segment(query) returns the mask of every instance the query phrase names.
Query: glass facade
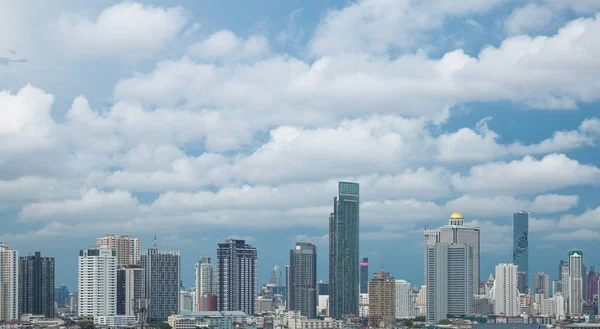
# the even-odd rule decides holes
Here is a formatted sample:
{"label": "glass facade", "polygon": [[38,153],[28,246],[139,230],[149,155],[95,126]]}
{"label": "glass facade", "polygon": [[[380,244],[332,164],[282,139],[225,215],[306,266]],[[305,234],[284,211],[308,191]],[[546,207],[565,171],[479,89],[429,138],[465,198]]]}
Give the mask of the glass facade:
{"label": "glass facade", "polygon": [[36,252],[34,256],[21,257],[19,263],[19,314],[28,314],[43,315],[48,318],[53,318],[55,315],[54,305],[55,299],[55,262],[54,258],[48,257],[41,257],[40,252]]}
{"label": "glass facade", "polygon": [[311,319],[316,318],[317,295],[316,278],[316,264],[317,260],[316,247],[310,243],[296,243],[295,249],[290,250],[290,301],[289,310],[299,311],[301,315],[305,316]]}
{"label": "glass facade", "polygon": [[334,200],[334,211],[330,216],[329,224],[330,252],[329,256],[330,280],[330,316],[340,319],[346,316],[355,316],[359,314],[359,183],[339,182],[338,189],[338,195]]}
{"label": "glass facade", "polygon": [[525,273],[521,277],[523,281],[520,288],[524,290],[519,292],[526,293],[528,290],[528,278],[529,274],[528,267],[529,263],[528,248],[528,224],[529,214],[523,211],[513,214],[513,264],[518,265],[518,272]]}
{"label": "glass facade", "polygon": [[368,271],[368,258],[363,258],[363,259],[360,263],[360,292],[361,294],[366,293],[368,293],[369,269]]}

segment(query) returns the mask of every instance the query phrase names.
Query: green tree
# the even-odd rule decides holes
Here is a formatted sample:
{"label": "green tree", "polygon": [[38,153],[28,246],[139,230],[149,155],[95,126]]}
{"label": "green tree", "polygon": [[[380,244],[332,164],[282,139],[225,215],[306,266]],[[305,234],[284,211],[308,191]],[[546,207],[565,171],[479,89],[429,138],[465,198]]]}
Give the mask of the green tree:
{"label": "green tree", "polygon": [[168,323],[162,322],[154,322],[156,323],[152,323],[148,326],[151,328],[160,329],[172,329],[172,328]]}
{"label": "green tree", "polygon": [[95,329],[95,324],[93,322],[87,321],[81,321],[83,322],[78,322],[80,329]]}
{"label": "green tree", "polygon": [[439,320],[438,324],[446,325],[451,324],[453,323],[451,321],[447,319],[444,319],[440,321]]}

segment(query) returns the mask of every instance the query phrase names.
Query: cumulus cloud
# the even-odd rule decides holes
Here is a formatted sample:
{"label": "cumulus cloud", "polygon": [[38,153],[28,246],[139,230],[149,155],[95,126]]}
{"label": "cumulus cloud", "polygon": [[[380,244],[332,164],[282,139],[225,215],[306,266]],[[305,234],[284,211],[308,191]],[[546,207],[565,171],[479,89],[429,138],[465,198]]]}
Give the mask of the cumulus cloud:
{"label": "cumulus cloud", "polygon": [[551,154],[539,159],[526,155],[523,159],[509,162],[495,162],[472,167],[467,176],[457,174],[453,176],[452,181],[455,188],[459,191],[485,193],[498,193],[520,195],[553,190],[572,186],[598,184],[600,177],[600,169],[592,165],[582,164],[562,154]]}
{"label": "cumulus cloud", "polygon": [[557,241],[572,241],[593,240],[597,240],[600,236],[599,232],[587,229],[581,229],[576,231],[566,232],[560,232],[552,233],[548,235],[543,238],[544,240]]}
{"label": "cumulus cloud", "polygon": [[588,209],[584,212],[578,215],[567,214],[561,217],[559,223],[560,227],[567,228],[596,228],[600,227],[600,207],[593,209]]}
{"label": "cumulus cloud", "polygon": [[232,32],[228,30],[224,30],[215,33],[210,36],[204,41],[191,45],[188,50],[188,54],[193,57],[203,60],[254,59],[264,56],[269,52],[269,42],[266,37],[257,35],[250,36],[245,40],[237,36]]}
{"label": "cumulus cloud", "polygon": [[135,2],[123,2],[104,9],[97,17],[91,19],[80,14],[68,14],[62,15],[56,25],[56,35],[58,39],[65,47],[65,51],[74,56],[91,57],[103,57],[132,58],[147,57],[161,49],[170,41],[174,39],[187,20],[184,10],[180,7],[167,8],[145,5]]}
{"label": "cumulus cloud", "polygon": [[510,34],[519,34],[524,32],[528,32],[540,30],[548,26],[548,25],[552,20],[554,12],[551,7],[534,3],[528,3],[526,6],[514,9],[511,14],[504,23],[506,32]]}

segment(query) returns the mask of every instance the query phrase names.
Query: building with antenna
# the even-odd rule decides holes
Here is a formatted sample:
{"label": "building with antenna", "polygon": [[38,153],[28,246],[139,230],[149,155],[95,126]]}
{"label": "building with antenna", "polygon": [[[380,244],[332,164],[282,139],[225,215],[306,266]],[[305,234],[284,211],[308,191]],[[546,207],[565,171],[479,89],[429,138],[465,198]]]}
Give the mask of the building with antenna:
{"label": "building with antenna", "polygon": [[154,239],[154,248],[150,248],[146,253],[141,255],[141,265],[145,272],[146,291],[145,296],[148,301],[147,310],[147,317],[149,321],[167,321],[169,315],[178,314],[179,310],[180,276],[180,251],[161,251],[156,248],[156,236]]}

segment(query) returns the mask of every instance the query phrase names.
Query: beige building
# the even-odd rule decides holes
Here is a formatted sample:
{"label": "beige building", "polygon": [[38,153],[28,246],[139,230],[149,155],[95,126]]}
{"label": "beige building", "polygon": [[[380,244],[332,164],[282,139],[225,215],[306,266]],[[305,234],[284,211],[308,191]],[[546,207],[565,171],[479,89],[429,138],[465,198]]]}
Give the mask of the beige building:
{"label": "beige building", "polygon": [[18,266],[19,262],[18,251],[12,249],[7,245],[0,243],[0,322],[5,321],[15,321],[19,319],[18,300],[18,291],[19,283]]}
{"label": "beige building", "polygon": [[107,235],[104,237],[97,238],[97,248],[106,247],[116,251],[118,266],[135,265],[139,264],[141,255],[140,239],[136,238],[132,238],[128,235]]}
{"label": "beige building", "polygon": [[375,274],[374,278],[369,280],[369,327],[389,327],[394,321],[396,317],[396,297],[395,288],[396,282],[393,277],[392,278],[388,272],[380,272]]}

